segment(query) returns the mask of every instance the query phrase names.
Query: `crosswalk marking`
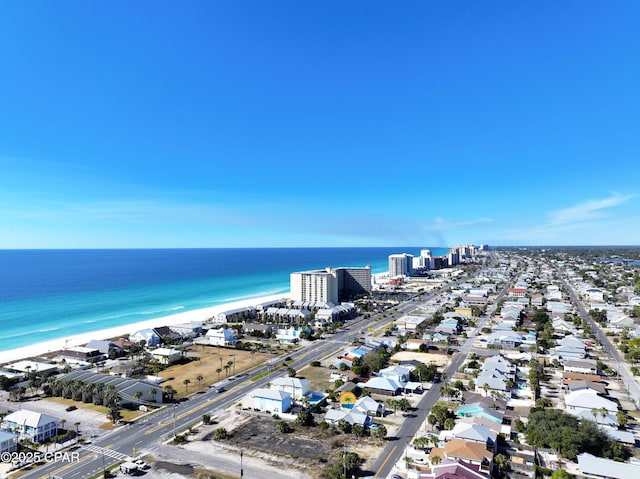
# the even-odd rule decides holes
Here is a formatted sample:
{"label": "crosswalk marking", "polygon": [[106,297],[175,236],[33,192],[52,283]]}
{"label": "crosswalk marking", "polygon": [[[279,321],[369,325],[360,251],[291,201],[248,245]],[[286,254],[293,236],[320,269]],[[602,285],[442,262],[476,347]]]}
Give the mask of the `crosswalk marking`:
{"label": "crosswalk marking", "polygon": [[99,454],[103,454],[106,456],[119,460],[126,460],[129,456],[114,450],[106,448],[93,445],[85,445],[84,448],[88,450]]}

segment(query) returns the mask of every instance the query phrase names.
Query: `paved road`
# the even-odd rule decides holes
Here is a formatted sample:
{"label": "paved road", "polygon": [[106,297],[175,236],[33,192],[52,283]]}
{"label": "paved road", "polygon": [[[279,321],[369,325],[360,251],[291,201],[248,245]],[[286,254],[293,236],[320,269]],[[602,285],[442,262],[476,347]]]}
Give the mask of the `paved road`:
{"label": "paved road", "polygon": [[611,342],[602,330],[599,324],[593,321],[570,283],[560,274],[559,275],[569,294],[571,300],[577,309],[579,316],[589,324],[591,331],[597,338],[606,353],[616,364],[617,371],[628,390],[630,396],[637,408],[640,403],[640,386],[636,381],[634,377],[628,369],[628,364],[615,346]]}
{"label": "paved road", "polygon": [[[432,407],[440,398],[439,387],[433,387],[423,395],[417,406],[416,417],[404,421],[395,438],[390,441],[378,458],[372,465],[371,469],[374,473],[375,478],[385,478],[392,472],[393,468],[405,455],[405,451],[426,419]],[[447,378],[452,378],[468,355],[473,347],[477,334],[486,324],[500,302],[505,295],[510,285],[508,283],[499,293],[493,303],[488,307],[486,316],[482,318],[475,329],[476,334],[470,336],[453,356],[450,362],[444,370]]]}

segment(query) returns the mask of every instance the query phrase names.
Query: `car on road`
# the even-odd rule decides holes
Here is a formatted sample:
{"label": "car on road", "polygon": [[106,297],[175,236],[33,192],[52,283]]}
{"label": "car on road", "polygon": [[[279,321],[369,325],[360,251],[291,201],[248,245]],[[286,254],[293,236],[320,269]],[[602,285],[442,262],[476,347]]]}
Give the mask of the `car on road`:
{"label": "car on road", "polygon": [[225,388],[223,387],[219,387],[216,389],[216,393],[221,393],[225,391]]}
{"label": "car on road", "polygon": [[64,410],[68,412],[73,411],[77,409],[77,407],[73,405],[71,405],[69,406]]}

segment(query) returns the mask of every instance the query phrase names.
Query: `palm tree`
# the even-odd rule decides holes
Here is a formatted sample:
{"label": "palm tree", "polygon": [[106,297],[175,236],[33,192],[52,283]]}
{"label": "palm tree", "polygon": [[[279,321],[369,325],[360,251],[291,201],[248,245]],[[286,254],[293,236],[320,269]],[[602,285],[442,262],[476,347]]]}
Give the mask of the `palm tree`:
{"label": "palm tree", "polygon": [[488,383],[484,383],[482,387],[485,393],[485,397],[489,396],[488,395],[488,391],[489,387]]}
{"label": "palm tree", "polygon": [[152,397],[152,398],[155,403],[155,398],[157,394],[157,389],[155,387],[151,387],[148,392]]}
{"label": "palm tree", "polygon": [[134,392],[134,397],[139,401],[143,394],[143,392],[139,390]]}
{"label": "palm tree", "polygon": [[202,376],[204,375],[199,374],[196,378],[198,382],[198,386],[200,389],[201,385],[201,382],[204,377]]}
{"label": "palm tree", "polygon": [[224,365],[224,367],[225,372],[227,378],[229,374],[229,372],[230,366],[231,365],[228,364]]}
{"label": "palm tree", "polygon": [[183,382],[183,384],[185,385],[185,389],[187,393],[188,391],[188,385],[192,382],[188,379],[184,379]]}
{"label": "palm tree", "polygon": [[431,458],[431,463],[434,465],[439,465],[442,459],[441,457],[436,455]]}
{"label": "palm tree", "polygon": [[218,381],[220,381],[220,375],[222,371],[222,368],[217,368],[216,371],[218,375]]}
{"label": "palm tree", "polygon": [[594,421],[597,422],[597,417],[599,413],[598,409],[594,407],[594,408],[591,409],[591,412],[594,417]]}
{"label": "palm tree", "polygon": [[434,428],[438,421],[437,420],[436,416],[432,414],[429,414],[429,415],[427,418],[428,423],[431,425],[431,430],[433,431]]}
{"label": "palm tree", "polygon": [[604,421],[607,416],[608,416],[608,410],[604,406],[600,408],[600,414],[602,417],[603,421],[603,425],[604,425]]}
{"label": "palm tree", "polygon": [[166,387],[165,385],[164,392],[165,394],[169,400],[173,400],[175,395],[177,394],[177,392],[171,385],[167,385]]}

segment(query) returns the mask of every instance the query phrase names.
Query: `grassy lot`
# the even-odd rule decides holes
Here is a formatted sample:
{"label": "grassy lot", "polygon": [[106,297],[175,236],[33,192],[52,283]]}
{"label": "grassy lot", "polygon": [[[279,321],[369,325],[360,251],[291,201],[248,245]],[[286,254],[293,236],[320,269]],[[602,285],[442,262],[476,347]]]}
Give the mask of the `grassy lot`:
{"label": "grassy lot", "polygon": [[[75,406],[79,409],[83,409],[101,413],[105,415],[105,423],[110,424],[110,421],[106,419],[106,417],[109,411],[107,407],[91,404],[93,403],[85,403],[59,397],[49,397],[45,400],[68,406]],[[121,409],[122,420],[129,421],[133,420],[144,413],[142,411],[136,410]]]}
{"label": "grassy lot", "polygon": [[328,388],[333,388],[334,381],[329,380],[331,372],[337,372],[348,375],[349,371],[342,372],[324,367],[315,367],[307,366],[297,371],[297,377],[305,378],[310,381],[312,391],[324,391]]}
{"label": "grassy lot", "polygon": [[[247,351],[230,348],[197,345],[189,349],[189,356],[196,356],[192,361],[171,366],[158,374],[165,380],[162,384],[163,388],[170,385],[178,392],[176,398],[183,397],[196,391],[207,387],[230,376],[240,374],[271,359],[276,358],[287,353],[288,349],[283,347],[278,353],[274,354]],[[231,362],[231,366],[227,370],[223,367]],[[186,386],[184,380],[191,381]],[[198,376],[202,377],[198,382]]]}

